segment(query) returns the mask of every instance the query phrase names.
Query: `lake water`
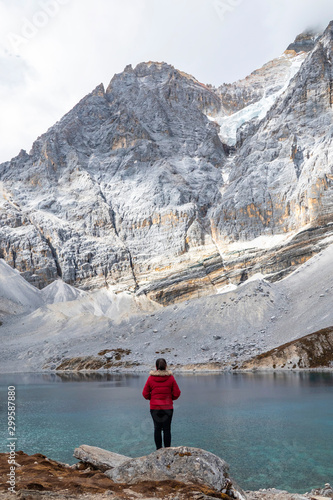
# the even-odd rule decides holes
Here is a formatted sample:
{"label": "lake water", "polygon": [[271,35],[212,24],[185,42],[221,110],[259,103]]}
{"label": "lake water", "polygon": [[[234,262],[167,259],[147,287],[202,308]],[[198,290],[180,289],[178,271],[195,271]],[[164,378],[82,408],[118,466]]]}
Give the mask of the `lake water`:
{"label": "lake water", "polygon": [[[306,373],[242,374],[177,375],[176,379],[182,391],[181,398],[176,402],[172,427],[172,446],[184,445],[203,448],[216,454],[229,463],[231,476],[245,489],[274,487],[296,492],[304,492],[328,482],[333,483],[333,373]],[[72,456],[74,448],[82,444],[98,446],[129,456],[141,456],[154,451],[153,426],[149,411],[149,403],[142,398],[141,392],[147,377],[143,375],[70,375],[60,376],[53,374],[0,374],[0,438],[1,452],[5,452],[8,435],[6,421],[8,384],[16,386],[17,400],[17,448],[29,454],[40,452],[51,458],[69,463],[77,461]]]}

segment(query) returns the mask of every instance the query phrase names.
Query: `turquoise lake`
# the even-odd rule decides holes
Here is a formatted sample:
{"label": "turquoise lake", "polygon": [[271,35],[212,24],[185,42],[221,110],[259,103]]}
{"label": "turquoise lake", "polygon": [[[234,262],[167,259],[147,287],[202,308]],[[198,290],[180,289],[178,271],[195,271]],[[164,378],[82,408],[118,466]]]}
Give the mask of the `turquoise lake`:
{"label": "turquoise lake", "polygon": [[[230,464],[230,473],[244,490],[273,487],[294,492],[305,492],[333,481],[333,373],[298,373],[175,375],[183,395],[176,401],[172,429],[172,446],[184,445],[202,448],[215,453]],[[22,374],[0,374],[0,381],[0,436],[1,452],[5,452],[8,435],[6,422],[7,406],[7,386],[16,386],[17,448],[29,454],[40,452],[50,458],[70,463],[77,461],[72,457],[73,449],[82,444],[97,446],[130,456],[141,456],[154,451],[153,426],[149,411],[149,404],[141,394],[147,375],[94,374],[90,375]]]}

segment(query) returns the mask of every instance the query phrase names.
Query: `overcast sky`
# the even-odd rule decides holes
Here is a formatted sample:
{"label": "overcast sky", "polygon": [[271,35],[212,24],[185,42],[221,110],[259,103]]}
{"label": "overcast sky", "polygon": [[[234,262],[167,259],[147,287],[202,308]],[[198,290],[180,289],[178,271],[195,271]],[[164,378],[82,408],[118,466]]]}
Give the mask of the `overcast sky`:
{"label": "overcast sky", "polygon": [[85,95],[102,82],[107,85],[114,74],[122,71],[126,65],[152,60],[167,62],[196,77],[199,81],[216,85],[242,78],[283,52],[296,35],[308,28],[324,29],[333,18],[333,0],[0,0],[0,162],[8,160],[22,149],[30,150],[33,141],[66,113]]}

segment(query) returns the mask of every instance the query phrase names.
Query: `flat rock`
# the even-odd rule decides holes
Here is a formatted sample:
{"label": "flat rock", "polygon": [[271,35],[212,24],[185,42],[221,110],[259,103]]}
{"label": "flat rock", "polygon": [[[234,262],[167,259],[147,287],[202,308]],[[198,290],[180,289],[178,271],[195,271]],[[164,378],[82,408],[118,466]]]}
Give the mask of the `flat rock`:
{"label": "flat rock", "polygon": [[85,463],[90,464],[102,470],[107,470],[111,468],[116,468],[133,459],[129,457],[112,452],[98,447],[86,445],[82,445],[75,449],[73,456],[78,459]]}
{"label": "flat rock", "polygon": [[231,481],[228,474],[229,467],[227,463],[217,456],[200,448],[184,447],[173,447],[160,449],[146,456],[135,458],[105,472],[106,475],[116,483],[123,483],[132,484],[143,481],[162,481],[171,479],[180,482],[188,484],[192,483],[203,484],[240,500],[245,500],[245,495]]}

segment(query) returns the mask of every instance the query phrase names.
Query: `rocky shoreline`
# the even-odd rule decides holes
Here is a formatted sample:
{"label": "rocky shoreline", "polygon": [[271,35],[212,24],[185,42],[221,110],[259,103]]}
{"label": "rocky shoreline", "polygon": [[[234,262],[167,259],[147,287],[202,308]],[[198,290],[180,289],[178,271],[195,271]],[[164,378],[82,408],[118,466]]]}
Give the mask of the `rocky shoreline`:
{"label": "rocky shoreline", "polygon": [[[175,374],[193,375],[198,375],[232,373],[246,374],[259,373],[333,373],[333,367],[303,368],[298,367],[285,369],[283,368],[274,368],[270,366],[245,368],[217,367],[211,367],[207,364],[202,364],[187,366],[188,365],[178,366],[169,365],[170,370]],[[64,378],[70,377],[73,381],[76,377],[79,381],[86,377],[111,375],[113,374],[128,375],[147,374],[154,366],[142,365],[135,367],[128,367],[125,365],[119,365],[119,366],[107,369],[87,369],[77,370],[73,369],[61,370],[51,370],[35,371],[37,370],[26,371],[0,372],[8,374],[19,374],[26,373],[58,376]]]}
{"label": "rocky shoreline", "polygon": [[182,447],[162,449],[143,457],[131,458],[92,446],[82,445],[74,451],[74,455],[80,462],[71,465],[58,462],[38,453],[30,456],[21,451],[16,453],[15,474],[15,492],[8,492],[8,454],[0,453],[0,500],[8,500],[14,497],[24,500],[53,499],[88,499],[99,500],[111,498],[115,500],[212,500],[217,498],[228,500],[323,500],[333,499],[333,491],[328,483],[322,488],[304,494],[294,493],[273,489],[264,489],[257,491],[242,491],[229,475],[228,464],[212,453],[196,448]]}

